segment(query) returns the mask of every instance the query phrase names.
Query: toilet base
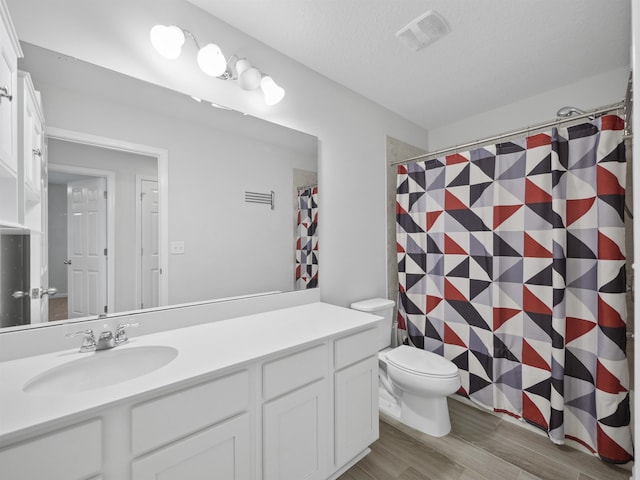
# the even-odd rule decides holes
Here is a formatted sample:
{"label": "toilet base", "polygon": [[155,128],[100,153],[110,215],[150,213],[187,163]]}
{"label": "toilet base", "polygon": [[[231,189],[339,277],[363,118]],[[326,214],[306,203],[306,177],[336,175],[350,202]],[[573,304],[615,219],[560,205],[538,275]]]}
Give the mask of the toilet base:
{"label": "toilet base", "polygon": [[394,418],[400,421],[400,407],[398,403],[394,397],[381,385],[379,387],[379,394],[378,398],[379,402],[379,410],[385,414]]}
{"label": "toilet base", "polygon": [[400,399],[400,420],[407,425],[428,435],[436,437],[441,437],[447,435],[451,429],[447,400],[447,396],[433,397],[416,396],[404,391]]}

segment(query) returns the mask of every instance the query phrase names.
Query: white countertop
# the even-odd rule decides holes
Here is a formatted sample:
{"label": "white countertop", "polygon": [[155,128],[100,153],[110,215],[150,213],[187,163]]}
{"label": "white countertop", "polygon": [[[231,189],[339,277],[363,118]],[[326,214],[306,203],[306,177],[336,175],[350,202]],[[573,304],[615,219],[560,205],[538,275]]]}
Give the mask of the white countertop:
{"label": "white countertop", "polygon": [[66,418],[151,392],[211,375],[301,346],[376,325],[381,317],[323,303],[312,303],[300,306],[135,337],[135,330],[129,330],[130,342],[115,348],[122,349],[144,346],[165,345],[178,349],[178,357],[158,370],[130,380],[101,388],[73,393],[56,395],[23,392],[23,387],[30,379],[49,369],[86,356],[99,355],[104,352],[78,353],[82,339],[78,338],[78,348],[0,363],[0,447],[31,433]]}

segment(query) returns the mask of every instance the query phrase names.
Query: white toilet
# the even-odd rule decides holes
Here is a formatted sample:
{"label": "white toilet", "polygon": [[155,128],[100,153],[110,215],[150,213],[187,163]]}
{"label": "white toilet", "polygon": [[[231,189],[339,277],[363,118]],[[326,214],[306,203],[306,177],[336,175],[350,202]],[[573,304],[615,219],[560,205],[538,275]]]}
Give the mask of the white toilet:
{"label": "white toilet", "polygon": [[380,408],[384,413],[394,416],[407,425],[429,435],[439,437],[448,434],[451,428],[447,402],[447,396],[456,392],[460,386],[460,378],[457,366],[440,355],[407,345],[390,348],[392,333],[394,300],[376,298],[353,303],[350,308],[384,317],[385,321],[381,324],[379,340],[379,354]]}

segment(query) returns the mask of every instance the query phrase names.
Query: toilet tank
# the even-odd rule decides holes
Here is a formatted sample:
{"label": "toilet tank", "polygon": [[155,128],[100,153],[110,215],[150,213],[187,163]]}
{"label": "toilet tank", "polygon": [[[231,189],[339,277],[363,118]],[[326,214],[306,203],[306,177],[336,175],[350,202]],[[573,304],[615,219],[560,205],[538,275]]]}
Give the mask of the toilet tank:
{"label": "toilet tank", "polygon": [[379,341],[378,350],[382,350],[391,344],[393,319],[393,310],[396,303],[392,300],[381,298],[374,298],[357,302],[351,304],[351,309],[369,313],[384,317],[384,321],[379,326]]}

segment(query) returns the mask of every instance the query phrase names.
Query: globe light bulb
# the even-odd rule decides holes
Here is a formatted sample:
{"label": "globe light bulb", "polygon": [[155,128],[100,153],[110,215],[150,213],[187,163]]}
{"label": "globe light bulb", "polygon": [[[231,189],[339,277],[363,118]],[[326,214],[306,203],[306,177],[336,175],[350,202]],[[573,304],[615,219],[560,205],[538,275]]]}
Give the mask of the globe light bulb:
{"label": "globe light bulb", "polygon": [[153,46],[159,54],[168,59],[176,59],[180,55],[182,46],[185,41],[185,36],[182,30],[178,27],[173,25],[169,26],[159,25],[155,25],[150,32],[150,39]]}
{"label": "globe light bulb", "polygon": [[238,59],[235,66],[238,77],[244,72],[248,69],[251,68],[251,64],[245,59]]}
{"label": "globe light bulb", "polygon": [[265,99],[265,103],[270,106],[274,105],[280,102],[283,98],[285,94],[285,90],[281,87],[277,85],[273,79],[269,76],[266,76],[261,79],[260,86],[263,92]]}
{"label": "globe light bulb", "polygon": [[197,62],[202,71],[210,76],[217,77],[223,74],[226,69],[226,60],[220,49],[217,45],[209,43],[205,47],[201,48],[197,55]]}
{"label": "globe light bulb", "polygon": [[257,89],[260,85],[261,80],[262,76],[260,71],[254,67],[250,67],[243,71],[238,77],[238,83],[242,89],[249,91]]}

